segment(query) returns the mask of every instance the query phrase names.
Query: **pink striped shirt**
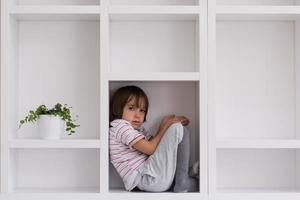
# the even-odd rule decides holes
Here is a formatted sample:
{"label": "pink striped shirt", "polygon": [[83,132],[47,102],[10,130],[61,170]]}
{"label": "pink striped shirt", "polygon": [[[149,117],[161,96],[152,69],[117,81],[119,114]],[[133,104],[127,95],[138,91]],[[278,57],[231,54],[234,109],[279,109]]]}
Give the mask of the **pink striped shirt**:
{"label": "pink striped shirt", "polygon": [[135,183],[137,174],[138,174],[137,170],[144,164],[148,157],[147,155],[140,152],[132,147],[135,143],[144,138],[146,138],[145,133],[134,129],[128,121],[121,119],[117,119],[111,122],[109,138],[110,138],[109,142],[110,158],[111,162],[114,166],[121,177],[127,190],[131,190],[135,187],[137,183]]}

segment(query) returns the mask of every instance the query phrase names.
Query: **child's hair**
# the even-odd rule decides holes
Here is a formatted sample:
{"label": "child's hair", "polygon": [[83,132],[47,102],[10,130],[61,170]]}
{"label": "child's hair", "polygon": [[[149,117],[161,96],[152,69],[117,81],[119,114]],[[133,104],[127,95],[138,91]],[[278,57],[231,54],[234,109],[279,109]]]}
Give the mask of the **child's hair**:
{"label": "child's hair", "polygon": [[144,123],[146,120],[146,118],[148,110],[149,105],[148,98],[144,91],[140,88],[136,86],[131,85],[129,86],[125,86],[118,89],[113,95],[110,104],[110,121],[112,121],[116,119],[121,119],[123,115],[123,110],[127,102],[132,101],[130,100],[135,99],[135,106],[140,107],[140,106],[143,100],[145,104],[145,112]]}

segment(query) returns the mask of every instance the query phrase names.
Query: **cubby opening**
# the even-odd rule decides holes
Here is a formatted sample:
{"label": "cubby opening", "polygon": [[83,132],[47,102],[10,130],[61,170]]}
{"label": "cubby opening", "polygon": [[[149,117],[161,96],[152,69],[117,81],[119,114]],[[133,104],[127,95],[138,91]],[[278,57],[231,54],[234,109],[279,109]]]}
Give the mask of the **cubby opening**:
{"label": "cubby opening", "polygon": [[225,150],[217,150],[217,192],[227,192],[244,193],[248,192],[255,193],[259,193],[266,192],[270,193],[279,192],[300,192],[300,173],[299,169],[300,159],[299,149],[268,149],[270,150],[262,149],[227,149]]}
{"label": "cubby opening", "polygon": [[111,15],[110,36],[110,42],[111,46],[110,53],[110,61],[111,65],[110,72],[199,72],[199,15],[184,15],[140,14],[126,15],[114,14]]}
{"label": "cubby opening", "polygon": [[274,6],[286,6],[299,5],[299,2],[294,0],[216,0],[218,6],[219,5],[241,5],[245,6],[250,5],[252,6],[255,5]]}
{"label": "cubby opening", "polygon": [[100,5],[100,1],[102,0],[16,0],[16,4],[19,5]]}
{"label": "cubby opening", "polygon": [[17,21],[12,19],[10,28],[11,32],[12,48],[10,48],[10,57],[8,70],[9,78],[8,100],[9,128],[9,135],[10,139],[23,138],[39,138],[39,133],[36,124],[27,124],[19,130],[18,128],[19,120],[23,119],[29,111],[35,109],[39,105],[44,104],[50,107],[58,103],[65,103],[72,107],[71,111],[74,118],[78,115],[77,123],[81,125],[71,137],[66,134],[61,135],[65,139],[99,139],[100,93],[100,76],[99,69],[100,64],[99,57],[100,53],[99,34],[99,21]]}
{"label": "cubby opening", "polygon": [[110,0],[111,4],[114,5],[199,5],[199,0]]}
{"label": "cubby opening", "polygon": [[300,57],[298,56],[300,49],[300,44],[299,31],[300,25],[298,20],[250,20],[242,21],[238,19],[236,21],[232,20],[221,20],[217,21],[216,30],[216,97],[216,139],[299,139],[299,127],[300,123],[299,118],[299,80],[300,76],[299,71]]}
{"label": "cubby opening", "polygon": [[10,156],[11,188],[12,192],[17,193],[99,193],[100,189],[99,173],[100,157],[100,153],[98,149],[71,149],[67,150],[63,149],[41,149],[37,150],[33,149],[17,149],[13,150],[10,150]]}
{"label": "cubby opening", "polygon": [[[139,81],[135,82],[129,81],[111,81],[109,85],[110,89],[110,96],[119,88],[123,86],[130,85],[135,85],[143,89],[147,95],[149,100],[149,108],[147,116],[147,121],[143,125],[149,132],[155,134],[158,129],[160,122],[164,116],[171,114],[179,115],[183,115],[190,119],[190,123],[187,127],[190,131],[190,139],[191,143],[190,156],[190,162],[191,164],[198,160],[199,160],[199,126],[200,128],[199,119],[199,82],[195,81],[178,82],[174,81],[169,82],[163,81],[156,82],[152,81]],[[109,186],[110,192],[116,192],[125,191],[122,181],[118,174],[112,165],[110,163],[109,172],[110,170],[109,179]],[[201,173],[200,176],[201,179]]]}

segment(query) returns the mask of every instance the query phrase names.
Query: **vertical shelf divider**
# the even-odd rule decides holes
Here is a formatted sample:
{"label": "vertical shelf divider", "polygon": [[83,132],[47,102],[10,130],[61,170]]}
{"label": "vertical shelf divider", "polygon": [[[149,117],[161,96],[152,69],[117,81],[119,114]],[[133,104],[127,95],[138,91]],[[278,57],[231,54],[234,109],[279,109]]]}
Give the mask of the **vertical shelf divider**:
{"label": "vertical shelf divider", "polygon": [[197,57],[199,57],[199,70],[200,74],[199,89],[199,100],[198,98],[199,106],[198,110],[200,121],[198,129],[200,133],[199,135],[200,143],[199,141],[200,161],[200,192],[203,194],[207,194],[208,190],[208,179],[207,154],[208,156],[207,147],[207,135],[208,131],[207,122],[207,93],[207,73],[208,67],[207,69],[208,64],[207,59],[208,44],[207,39],[207,0],[199,0],[200,9],[201,9],[198,22],[198,26],[199,34],[197,38],[199,38],[198,45],[199,52]]}
{"label": "vertical shelf divider", "polygon": [[8,158],[9,151],[8,147],[7,122],[7,95],[6,95],[8,91],[7,86],[7,80],[8,72],[7,74],[8,58],[8,50],[9,34],[7,34],[8,26],[8,2],[4,0],[1,0],[1,119],[0,123],[1,129],[0,135],[1,147],[1,153],[0,158],[1,162],[0,175],[1,175],[0,182],[0,191],[3,197],[9,192],[9,156]]}
{"label": "vertical shelf divider", "polygon": [[100,155],[100,193],[106,195],[109,191],[109,165],[108,146],[109,116],[109,81],[108,76],[110,55],[109,52],[109,16],[108,14],[109,0],[101,0],[100,28],[100,110],[100,140],[101,144]]}
{"label": "vertical shelf divider", "polygon": [[208,28],[207,36],[208,40],[208,97],[207,105],[208,109],[208,165],[208,175],[209,173],[208,189],[209,195],[214,195],[216,192],[216,126],[215,122],[216,118],[215,113],[215,99],[216,65],[216,0],[209,0],[207,8],[208,12],[208,22],[207,20]]}

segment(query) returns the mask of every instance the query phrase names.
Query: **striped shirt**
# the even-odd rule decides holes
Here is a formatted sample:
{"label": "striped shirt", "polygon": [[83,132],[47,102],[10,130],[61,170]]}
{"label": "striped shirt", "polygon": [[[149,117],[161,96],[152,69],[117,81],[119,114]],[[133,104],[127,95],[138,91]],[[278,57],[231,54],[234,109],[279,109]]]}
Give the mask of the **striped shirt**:
{"label": "striped shirt", "polygon": [[117,119],[113,121],[112,120],[111,124],[109,136],[110,140],[109,141],[110,159],[112,163],[121,177],[127,190],[131,190],[137,185],[136,180],[139,168],[144,164],[148,157],[147,155],[140,152],[132,147],[135,143],[144,138],[147,139],[144,132],[134,129],[128,121],[121,119]]}

